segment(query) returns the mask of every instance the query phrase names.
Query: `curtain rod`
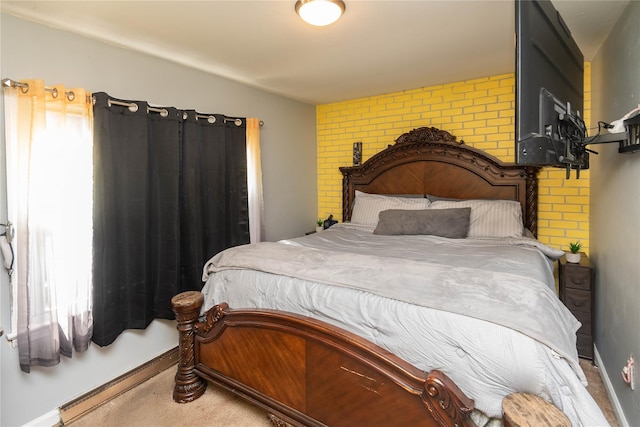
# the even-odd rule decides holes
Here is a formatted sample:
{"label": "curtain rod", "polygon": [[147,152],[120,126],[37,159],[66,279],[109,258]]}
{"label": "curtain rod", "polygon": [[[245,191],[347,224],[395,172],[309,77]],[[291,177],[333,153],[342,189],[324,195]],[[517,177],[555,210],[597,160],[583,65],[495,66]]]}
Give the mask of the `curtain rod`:
{"label": "curtain rod", "polygon": [[[108,101],[108,106],[110,107],[113,105],[125,106],[132,112],[136,112],[138,109],[138,104],[134,102],[130,103],[113,100],[109,98]],[[163,108],[156,108],[148,106],[147,108],[147,112],[158,112],[163,117],[168,117],[168,110]]]}
{"label": "curtain rod", "polygon": [[[22,92],[26,94],[29,90],[29,84],[20,82],[6,78],[2,80],[2,86],[5,87],[19,88]],[[45,87],[45,91],[52,94],[53,98],[57,98],[58,94],[57,88],[51,88]],[[69,101],[73,101],[75,98],[75,93],[72,91],[65,91],[65,95]]]}
{"label": "curtain rod", "polygon": [[[130,103],[116,100],[109,98],[108,101],[108,106],[115,105],[123,106],[128,108],[132,112],[136,112],[139,108],[137,103],[133,102]],[[149,106],[147,108],[147,112],[158,112],[163,117],[168,117],[168,110],[164,108],[157,108]],[[195,113],[196,120],[201,119],[206,119],[210,123],[215,123],[216,119],[215,115],[206,115]],[[239,118],[228,117],[224,116],[224,123],[233,122],[237,126],[241,126],[243,121]],[[183,112],[183,119],[187,118],[188,114],[187,112]],[[263,126],[264,122],[260,120],[258,125]]]}
{"label": "curtain rod", "polygon": [[[24,83],[7,78],[2,80],[2,86],[5,87],[19,88],[23,93],[27,93],[29,89],[28,83]],[[130,111],[135,112],[138,110],[138,104],[134,103],[135,102],[130,103],[109,99],[108,102],[108,106],[117,105],[127,107]],[[163,117],[168,117],[168,110],[164,108],[158,108],[147,106],[147,112],[157,112]],[[196,119],[206,119],[210,123],[215,123],[216,119],[214,115],[204,115],[196,113]],[[232,118],[224,116],[224,123],[233,122],[238,126],[242,126],[242,120],[238,118]],[[58,90],[55,88],[49,88],[45,87],[46,92],[52,93],[52,97],[56,98],[58,94]],[[69,91],[64,93],[69,101],[73,101],[75,97],[74,91]],[[188,113],[183,113],[183,119],[186,119]],[[263,126],[264,122],[260,120],[258,125]]]}

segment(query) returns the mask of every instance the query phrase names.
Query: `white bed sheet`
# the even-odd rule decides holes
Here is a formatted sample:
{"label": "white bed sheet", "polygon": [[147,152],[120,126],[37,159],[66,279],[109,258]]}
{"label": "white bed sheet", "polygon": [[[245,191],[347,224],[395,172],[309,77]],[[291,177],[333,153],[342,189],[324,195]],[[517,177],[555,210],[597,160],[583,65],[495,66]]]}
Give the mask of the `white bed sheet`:
{"label": "white bed sheet", "polygon": [[[270,308],[306,315],[341,327],[359,335],[388,350],[422,370],[441,369],[475,402],[476,408],[490,417],[500,418],[502,398],[513,392],[529,392],[550,400],[565,412],[575,426],[607,426],[606,420],[584,386],[586,380],[577,363],[577,357],[565,356],[538,341],[511,329],[489,322],[446,311],[415,305],[347,287],[322,284],[312,281],[260,271],[231,268],[209,274],[203,291],[205,295],[204,311],[221,302],[226,302],[233,308]],[[289,245],[308,246],[338,252],[382,253],[399,258],[439,260],[452,266],[474,265],[496,271],[532,275],[550,287],[554,286],[552,260],[558,253],[538,243],[528,242],[516,251],[513,244],[505,245],[498,241],[434,239],[423,236],[403,236],[399,245],[397,236],[378,236],[370,240],[371,229],[341,225],[314,236],[280,242]],[[522,268],[536,263],[534,270]],[[505,251],[506,258],[495,255]]]}

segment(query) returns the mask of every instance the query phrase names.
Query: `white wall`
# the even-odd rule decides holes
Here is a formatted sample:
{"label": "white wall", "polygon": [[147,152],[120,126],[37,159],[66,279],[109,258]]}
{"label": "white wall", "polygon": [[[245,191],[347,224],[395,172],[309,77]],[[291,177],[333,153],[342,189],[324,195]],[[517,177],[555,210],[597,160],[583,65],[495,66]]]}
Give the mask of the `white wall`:
{"label": "white wall", "polygon": [[[618,154],[618,144],[606,144],[592,147],[601,154],[592,157],[590,217],[591,239],[591,257],[596,267],[596,346],[609,381],[615,392],[614,401],[622,410],[629,426],[640,426],[640,357],[640,152],[629,154]],[[632,0],[592,63],[592,122],[599,120],[610,122],[621,117],[640,104],[640,33],[638,26],[640,19],[640,2]],[[636,358],[636,388],[633,392],[623,381],[620,373],[631,352]]]}
{"label": "white wall", "polygon": [[[44,79],[46,83],[83,87],[93,92],[104,91],[117,98],[149,101],[153,104],[195,109],[204,113],[219,113],[235,116],[256,117],[266,122],[261,131],[266,239],[271,240],[300,236],[313,227],[317,215],[315,106],[291,100],[157,58],[85,38],[77,35],[30,22],[5,14],[0,14],[1,44],[0,77],[18,80],[32,78]],[[23,374],[19,369],[17,350],[10,347],[4,338],[0,342],[0,426],[18,426],[35,419],[46,413],[176,346],[178,341],[174,322],[156,320],[147,330],[126,332],[108,347],[100,348],[94,345],[85,354],[77,354],[54,368],[34,368],[30,374]],[[9,290],[7,275],[3,271],[0,275],[0,323],[5,329],[9,328]],[[0,126],[2,141],[0,151],[0,222],[6,221],[6,195],[4,179],[4,128]]]}

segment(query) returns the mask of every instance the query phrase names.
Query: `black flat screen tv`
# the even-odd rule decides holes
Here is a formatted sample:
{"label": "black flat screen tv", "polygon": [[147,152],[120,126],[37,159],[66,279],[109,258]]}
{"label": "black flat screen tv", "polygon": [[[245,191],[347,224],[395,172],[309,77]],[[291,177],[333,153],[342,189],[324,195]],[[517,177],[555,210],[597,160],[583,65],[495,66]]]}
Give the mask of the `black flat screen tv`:
{"label": "black flat screen tv", "polygon": [[586,132],[582,118],[584,95],[584,62],[583,55],[562,18],[549,0],[515,0],[516,20],[516,162],[522,165],[553,166],[579,170],[588,168],[588,155],[583,144]]}

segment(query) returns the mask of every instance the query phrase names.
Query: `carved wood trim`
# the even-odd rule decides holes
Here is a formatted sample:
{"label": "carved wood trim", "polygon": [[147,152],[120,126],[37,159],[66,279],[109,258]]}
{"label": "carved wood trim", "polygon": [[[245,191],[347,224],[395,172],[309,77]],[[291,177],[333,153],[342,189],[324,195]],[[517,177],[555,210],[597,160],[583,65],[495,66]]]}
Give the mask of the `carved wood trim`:
{"label": "carved wood trim", "polygon": [[204,321],[196,323],[194,326],[195,332],[199,334],[203,334],[206,333],[213,328],[217,322],[221,320],[224,315],[224,311],[228,309],[228,304],[223,303],[213,307],[205,313]]}
{"label": "carved wood trim", "polygon": [[429,411],[436,417],[440,418],[444,424],[452,424],[456,426],[461,426],[465,424],[472,411],[473,405],[473,401],[469,399],[465,401],[459,400],[466,397],[461,391],[452,393],[451,390],[459,390],[457,386],[445,375],[441,371],[433,370],[430,373],[425,383],[424,401]]}
{"label": "carved wood trim", "polygon": [[526,228],[530,230],[536,238],[538,234],[538,180],[537,175],[540,169],[535,167],[528,167],[526,170],[527,177],[526,186],[526,213],[524,217]]}
{"label": "carved wood trim", "polygon": [[[422,128],[417,128],[401,135],[395,140],[396,144],[402,144],[420,142],[435,142],[433,141],[450,142],[452,143],[457,142],[456,137],[449,132],[432,127],[420,127]],[[460,144],[464,143],[462,140]]]}
{"label": "carved wood trim", "polygon": [[189,291],[174,296],[171,301],[173,310],[176,316],[177,324],[177,328],[179,332],[179,358],[178,367],[176,375],[173,396],[174,401],[180,403],[184,403],[192,401],[200,397],[206,389],[207,383],[198,376],[195,371],[195,327],[204,299],[203,295],[199,292],[195,291]]}

